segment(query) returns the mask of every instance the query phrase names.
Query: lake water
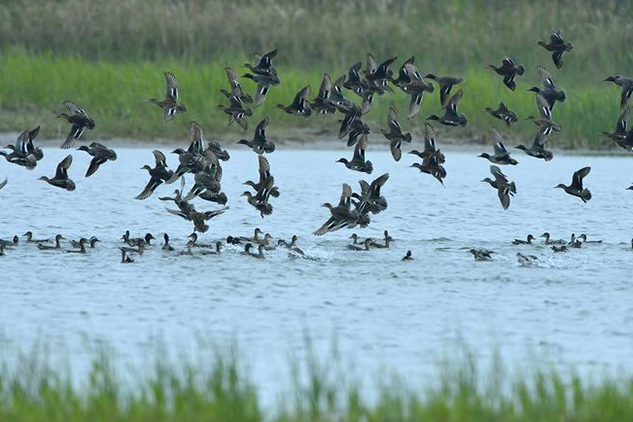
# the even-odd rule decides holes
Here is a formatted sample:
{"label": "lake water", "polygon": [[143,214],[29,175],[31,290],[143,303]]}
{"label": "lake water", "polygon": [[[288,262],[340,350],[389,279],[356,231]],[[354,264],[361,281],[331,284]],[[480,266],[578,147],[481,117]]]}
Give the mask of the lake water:
{"label": "lake water", "polygon": [[[40,340],[80,367],[88,354],[84,338],[107,340],[125,361],[143,362],[159,337],[168,348],[179,351],[192,347],[201,334],[221,345],[236,341],[263,393],[274,391],[292,353],[305,353],[307,332],[316,350],[326,352],[335,338],[341,354],[363,373],[374,373],[382,367],[395,370],[413,381],[421,380],[458,341],[467,344],[484,361],[498,347],[510,363],[523,363],[532,353],[545,354],[550,362],[587,372],[633,369],[633,261],[631,216],[633,192],[624,190],[633,180],[630,157],[560,156],[547,163],[516,153],[519,166],[502,168],[519,189],[508,211],[502,210],[495,191],[480,180],[489,175],[489,162],[477,157],[477,151],[447,151],[445,189],[433,178],[408,167],[415,159],[408,154],[397,164],[387,151],[368,151],[375,170],[370,176],[348,170],[334,160],[351,156],[351,151],[277,149],[269,158],[281,196],[272,200],[275,214],[262,220],[240,195],[245,189],[240,183],[257,178],[257,155],[233,146],[230,161],[224,164],[223,190],[228,194],[230,210],[210,223],[211,229],[200,238],[206,243],[231,235],[251,235],[255,227],[285,240],[297,233],[300,245],[313,260],[291,258],[282,250],[268,252],[266,261],[243,256],[232,246],[219,256],[182,256],[153,247],[131,265],[120,265],[120,235],[128,228],[134,235],[170,233],[173,245],[182,249],[192,224],[165,212],[166,203],[157,199],[177,187],[162,185],[148,201],[133,200],[149,178],[140,166],[154,163],[150,149],[118,149],[118,161],[107,163],[89,180],[83,177],[89,161],[87,153],[75,152],[70,174],[77,184],[76,192],[59,191],[36,177],[54,174],[55,166],[68,152],[48,148],[35,171],[0,162],[0,179],[9,176],[9,183],[0,193],[0,239],[31,230],[40,238],[62,233],[68,238],[97,235],[103,242],[85,256],[41,251],[32,245],[19,246],[0,258],[0,336],[4,360]],[[372,180],[386,171],[392,175],[382,191],[389,204],[386,211],[373,217],[369,228],[353,230],[361,236],[380,238],[386,228],[395,239],[390,249],[355,252],[344,249],[352,231],[344,230],[318,238],[310,234],[330,216],[322,202],[337,203],[343,181],[358,190],[358,179]],[[538,239],[536,246],[513,246],[511,240],[548,231],[557,239],[584,232],[604,243],[555,254]],[[593,168],[585,183],[594,196],[587,204],[552,187],[559,183],[570,183],[572,172],[588,164]],[[467,250],[475,246],[497,251],[492,262],[476,262]],[[530,253],[540,257],[537,266],[521,267],[515,253]],[[215,204],[195,200],[198,210],[215,209]],[[413,250],[414,262],[400,262],[407,249]],[[177,157],[168,153],[168,161],[175,169]]]}

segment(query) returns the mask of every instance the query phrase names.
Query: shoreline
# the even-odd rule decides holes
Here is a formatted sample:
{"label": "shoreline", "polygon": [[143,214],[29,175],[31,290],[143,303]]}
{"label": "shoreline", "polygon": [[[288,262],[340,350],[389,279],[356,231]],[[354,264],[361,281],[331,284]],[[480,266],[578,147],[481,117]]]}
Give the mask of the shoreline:
{"label": "shoreline", "polygon": [[[281,148],[295,150],[328,150],[345,151],[353,148],[346,146],[346,139],[337,139],[336,133],[329,133],[323,130],[292,128],[285,131],[281,130],[271,133],[269,137]],[[139,139],[116,137],[92,138],[83,139],[77,145],[99,142],[113,148],[142,149],[156,147],[181,147],[189,144],[190,139],[159,138],[148,137]],[[446,151],[461,152],[482,152],[491,147],[491,143],[478,138],[457,138],[453,137],[445,138],[438,136],[438,147]],[[583,155],[625,157],[632,155],[623,150],[611,147],[598,149],[585,147],[579,148],[557,148],[555,140],[550,147],[555,154],[572,155]],[[370,136],[370,145],[369,150],[389,151],[388,141],[379,133],[374,132]],[[231,134],[228,141],[226,134],[218,136],[207,137],[208,140],[218,140],[224,148],[232,148],[237,146],[237,142],[243,136]],[[45,138],[36,140],[37,145],[46,148],[55,148],[62,144],[62,139]],[[412,133],[414,137],[412,144],[402,145],[406,149],[417,149],[424,148],[423,134]],[[15,132],[0,133],[0,145],[5,146],[14,143],[19,133]],[[508,138],[507,147],[516,154],[521,155],[520,151],[514,151],[514,146],[522,141]],[[248,138],[248,132],[244,132],[244,138]]]}

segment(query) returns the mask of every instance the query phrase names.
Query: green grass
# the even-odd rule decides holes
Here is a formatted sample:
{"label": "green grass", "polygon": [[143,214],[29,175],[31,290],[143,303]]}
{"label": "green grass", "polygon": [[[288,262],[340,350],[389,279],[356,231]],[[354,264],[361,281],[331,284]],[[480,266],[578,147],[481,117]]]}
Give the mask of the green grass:
{"label": "green grass", "polygon": [[[188,121],[199,120],[208,136],[221,135],[232,141],[251,136],[235,127],[227,129],[227,116],[215,107],[227,101],[217,91],[227,84],[223,68],[227,65],[237,68],[245,61],[244,57],[219,58],[210,62],[179,61],[175,60],[121,62],[115,61],[90,61],[81,58],[40,53],[29,53],[14,49],[0,56],[0,80],[11,82],[0,84],[0,131],[18,131],[41,124],[43,128],[42,137],[62,138],[68,129],[67,124],[54,116],[62,110],[61,100],[71,99],[86,108],[97,121],[96,129],[87,135],[92,139],[118,137],[143,139],[160,138],[184,140],[188,138]],[[481,140],[492,126],[498,127],[507,137],[515,141],[531,142],[535,127],[523,118],[536,112],[534,95],[526,90],[538,82],[537,72],[531,71],[519,81],[516,92],[507,91],[496,74],[477,65],[464,72],[466,80],[463,86],[465,94],[460,108],[470,119],[467,129],[443,128],[439,138],[461,138]],[[618,112],[618,89],[601,81],[579,85],[572,76],[561,73],[556,82],[568,91],[568,100],[554,110],[556,119],[563,127],[563,131],[552,138],[557,147],[587,146],[592,147],[603,146],[599,133],[613,128]],[[270,132],[279,137],[287,136],[289,128],[323,129],[326,136],[336,139],[339,117],[313,115],[308,119],[287,115],[273,106],[279,103],[289,103],[300,88],[310,83],[316,93],[324,70],[339,76],[346,68],[315,67],[309,70],[279,66],[282,83],[279,87],[273,87],[265,104],[255,110],[255,115],[250,119],[251,128],[264,116],[271,116]],[[410,121],[405,118],[409,97],[397,89],[395,95],[389,94],[376,98],[367,119],[371,123],[376,141],[381,140],[378,129],[386,126],[386,116],[389,105],[395,105],[400,112],[404,129],[420,134],[426,115],[440,112],[438,93],[425,97],[421,114]],[[147,98],[164,96],[164,82],[162,71],[171,69],[179,79],[182,101],[188,106],[188,112],[169,123],[162,123],[161,110],[147,102]],[[495,108],[499,100],[505,101],[519,114],[520,122],[509,130],[499,121],[482,112],[486,105]],[[248,90],[254,90],[254,83],[244,79],[243,86]],[[357,99],[354,94],[349,93],[350,98]]]}
{"label": "green grass", "polygon": [[[398,64],[412,54],[422,72],[465,76],[463,108],[471,122],[467,130],[448,129],[442,136],[480,140],[491,125],[503,128],[503,133],[522,142],[531,142],[534,126],[523,121],[509,132],[479,110],[505,100],[522,118],[535,113],[534,100],[525,90],[539,82],[535,67],[540,64],[549,68],[570,99],[555,110],[555,118],[565,129],[553,139],[558,147],[605,147],[598,134],[612,130],[618,117],[618,89],[602,81],[607,76],[626,72],[633,67],[633,21],[633,2],[614,0],[538,0],[527,2],[510,2],[503,0],[349,0],[345,1],[325,0],[157,0],[150,2],[119,0],[88,2],[81,0],[17,0],[1,4],[0,16],[0,131],[19,131],[28,126],[43,123],[45,136],[62,137],[67,128],[53,117],[63,99],[72,98],[92,112],[98,121],[93,137],[187,138],[187,121],[198,119],[210,133],[220,135],[227,132],[225,116],[214,109],[221,99],[217,88],[225,85],[224,66],[238,67],[255,54],[278,48],[276,62],[283,84],[272,91],[268,102],[258,110],[251,124],[264,115],[271,115],[271,130],[284,137],[292,126],[327,130],[327,136],[336,134],[337,118],[296,119],[272,108],[279,102],[288,103],[299,89],[309,83],[315,92],[324,70],[336,77],[371,51],[379,60],[398,55]],[[182,98],[191,111],[170,124],[161,124],[158,110],[144,101],[163,93],[162,71],[167,68],[175,72],[182,86]],[[499,77],[483,67],[508,54],[527,67],[526,76],[519,78],[517,92],[511,93],[503,86]],[[537,40],[546,40],[552,27],[558,27],[574,46],[561,70],[553,69],[549,53],[536,45]],[[394,104],[404,113],[407,97],[400,92],[378,99],[368,119],[374,128],[384,124],[388,106]],[[419,131],[427,114],[439,112],[437,94],[425,102],[422,116],[403,126]],[[230,137],[238,140],[242,134],[232,130]],[[243,84],[252,91],[250,80]]]}
{"label": "green grass", "polygon": [[37,355],[23,359],[11,366],[5,364],[0,371],[0,421],[47,421],[51,422],[100,421],[158,422],[163,421],[277,421],[282,422],[305,421],[369,422],[374,421],[527,421],[612,421],[617,422],[633,420],[633,378],[604,376],[591,382],[574,374],[568,375],[552,370],[540,370],[514,373],[511,377],[506,367],[497,364],[482,374],[468,357],[461,363],[438,370],[438,379],[425,379],[425,388],[419,389],[392,376],[377,378],[392,380],[382,382],[374,399],[367,399],[366,390],[340,370],[330,359],[320,362],[311,355],[304,364],[295,365],[290,387],[275,405],[262,406],[257,390],[234,353],[215,353],[197,361],[175,363],[160,357],[150,371],[136,377],[127,376],[125,382],[117,373],[110,353],[96,355],[88,376],[71,382],[69,374]]}

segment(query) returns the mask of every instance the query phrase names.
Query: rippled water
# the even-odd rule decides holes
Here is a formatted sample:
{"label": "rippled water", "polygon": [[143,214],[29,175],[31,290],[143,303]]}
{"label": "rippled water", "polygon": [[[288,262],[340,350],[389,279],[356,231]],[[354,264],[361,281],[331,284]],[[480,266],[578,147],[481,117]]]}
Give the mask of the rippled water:
{"label": "rippled water", "polygon": [[[370,179],[388,171],[391,176],[383,190],[390,206],[358,234],[379,238],[386,228],[395,239],[391,249],[355,252],[344,249],[351,231],[342,231],[316,239],[311,233],[329,217],[323,202],[337,202],[343,181],[358,189],[357,181],[367,175],[349,171],[334,161],[349,151],[278,150],[268,158],[282,196],[273,200],[274,214],[264,220],[238,195],[245,189],[240,183],[257,177],[257,159],[254,153],[233,149],[231,160],[224,165],[223,189],[229,197],[229,211],[211,222],[211,228],[201,239],[206,242],[231,235],[251,235],[254,226],[283,239],[299,234],[299,244],[314,260],[290,258],[285,251],[270,251],[265,261],[243,256],[230,247],[220,256],[182,256],[153,247],[131,265],[119,265],[120,235],[128,228],[134,235],[170,233],[174,246],[181,247],[191,230],[190,223],[167,213],[158,196],[170,193],[175,186],[163,186],[147,201],[134,200],[148,179],[141,166],[154,161],[149,149],[118,149],[118,161],[105,164],[91,179],[82,178],[90,157],[77,151],[69,174],[78,183],[76,192],[59,191],[36,178],[51,174],[65,151],[45,150],[45,159],[33,172],[2,162],[0,177],[9,176],[9,183],[0,193],[0,237],[6,239],[30,229],[40,238],[61,233],[70,238],[96,235],[104,242],[84,256],[37,250],[33,245],[21,246],[0,257],[0,335],[11,350],[30,347],[37,338],[59,347],[72,359],[84,358],[83,336],[107,339],[124,357],[142,361],[154,337],[161,337],[173,349],[185,349],[200,332],[221,343],[236,340],[263,389],[275,389],[279,368],[287,367],[289,351],[305,348],[303,335],[307,330],[317,348],[324,349],[337,337],[339,348],[364,372],[387,366],[412,376],[425,374],[458,336],[485,357],[498,345],[511,361],[523,361],[532,348],[547,353],[553,361],[583,369],[631,369],[633,346],[633,317],[631,227],[632,192],[624,190],[633,179],[629,158],[558,155],[550,164],[515,154],[521,165],[502,169],[519,187],[508,212],[501,208],[495,191],[479,180],[489,175],[487,162],[475,156],[475,151],[447,151],[445,189],[431,177],[407,167],[414,159],[406,154],[401,163],[394,163],[387,151],[369,151],[375,170]],[[557,255],[544,245],[514,246],[509,242],[531,233],[537,236],[547,229],[556,239],[583,232],[605,242]],[[559,183],[570,183],[572,172],[587,164],[593,167],[585,182],[594,194],[588,205],[552,187]],[[497,252],[492,262],[476,262],[467,251],[470,247],[486,247]],[[540,257],[535,267],[520,267],[515,256],[518,251]],[[416,261],[404,263],[399,259],[411,248]],[[196,200],[199,210],[213,209],[215,204]],[[167,158],[174,168],[177,162],[173,154]]]}

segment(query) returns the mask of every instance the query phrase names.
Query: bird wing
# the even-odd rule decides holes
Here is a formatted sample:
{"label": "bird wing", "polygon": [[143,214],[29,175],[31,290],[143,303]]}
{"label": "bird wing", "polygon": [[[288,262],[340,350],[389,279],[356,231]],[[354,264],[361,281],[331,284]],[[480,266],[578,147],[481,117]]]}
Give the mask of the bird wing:
{"label": "bird wing", "polygon": [[504,145],[505,140],[504,139],[500,132],[495,128],[494,127],[491,131],[494,142],[494,151],[495,155],[506,155],[509,153]]}
{"label": "bird wing", "polygon": [[552,116],[551,109],[547,101],[544,96],[540,93],[536,93],[535,98],[536,96],[536,102],[539,113],[543,118],[550,121],[552,120]]}
{"label": "bird wing", "polygon": [[367,54],[366,66],[366,70],[367,74],[372,74],[376,72],[378,67],[377,61],[376,60],[374,56],[370,53]]}
{"label": "bird wing", "polygon": [[172,99],[174,100],[178,100],[179,92],[178,83],[174,74],[170,71],[165,71],[164,74],[166,82],[166,98]]}
{"label": "bird wing", "polygon": [[56,174],[55,178],[60,179],[67,179],[68,175],[67,171],[71,164],[72,164],[72,159],[73,161],[72,155],[69,155],[63,159],[58,165],[56,170]]}
{"label": "bird wing", "polygon": [[266,140],[266,129],[269,123],[269,119],[270,118],[266,117],[257,125],[255,133],[254,138],[253,140],[259,142],[265,142]]}
{"label": "bird wing", "polygon": [[330,95],[330,92],[332,88],[332,80],[329,74],[325,73],[324,75],[319,89],[318,98],[324,99],[328,99]]}
{"label": "bird wing", "polygon": [[584,189],[583,188],[583,178],[587,176],[589,173],[591,169],[589,166],[582,168],[574,173],[573,176],[572,180],[572,184],[571,186],[580,190]]}
{"label": "bird wing", "polygon": [[390,107],[388,113],[388,124],[391,130],[393,131],[402,132],[401,126],[400,125],[398,121],[398,117],[396,109],[392,107]]}
{"label": "bird wing", "polygon": [[556,86],[553,80],[553,78],[551,74],[545,67],[541,66],[537,66],[537,70],[539,74],[541,80],[543,84],[546,88],[555,89],[556,89]]}
{"label": "bird wing", "polygon": [[152,152],[155,158],[156,166],[162,166],[167,167],[166,159],[165,154],[158,150],[153,150]]}

